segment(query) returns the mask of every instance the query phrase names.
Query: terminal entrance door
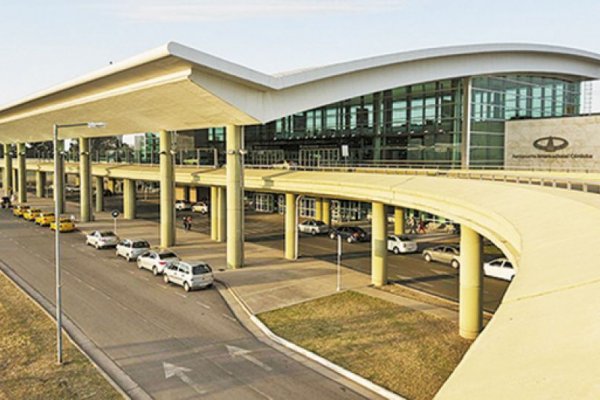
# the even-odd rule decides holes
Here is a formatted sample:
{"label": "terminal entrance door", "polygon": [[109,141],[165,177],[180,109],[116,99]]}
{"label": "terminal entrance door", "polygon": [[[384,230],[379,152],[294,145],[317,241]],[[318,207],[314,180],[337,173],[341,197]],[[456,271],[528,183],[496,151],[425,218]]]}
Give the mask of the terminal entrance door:
{"label": "terminal entrance door", "polygon": [[260,193],[256,193],[254,200],[255,211],[262,213],[273,213],[275,210],[275,202],[274,195],[272,194]]}
{"label": "terminal entrance door", "polygon": [[368,213],[368,206],[364,203],[359,202],[355,201],[343,200],[332,200],[331,204],[332,208],[331,213],[332,221],[338,223],[343,223],[348,222],[365,220]]}
{"label": "terminal entrance door", "polygon": [[250,152],[251,157],[250,162],[254,165],[272,165],[280,162],[285,159],[284,151],[280,149],[276,149],[274,150],[257,150]]}
{"label": "terminal entrance door", "polygon": [[304,148],[300,149],[299,154],[299,164],[305,166],[312,166],[317,167],[330,165],[339,163],[340,157],[340,149],[336,147],[332,148]]}

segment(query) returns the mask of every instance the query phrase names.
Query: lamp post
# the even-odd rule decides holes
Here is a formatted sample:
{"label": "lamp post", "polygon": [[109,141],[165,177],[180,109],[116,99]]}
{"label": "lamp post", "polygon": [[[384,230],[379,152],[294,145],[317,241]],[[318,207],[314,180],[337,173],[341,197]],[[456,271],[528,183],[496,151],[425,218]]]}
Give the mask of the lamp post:
{"label": "lamp post", "polygon": [[[59,196],[63,197],[63,193],[58,193],[59,179],[64,179],[62,172],[59,175],[59,170],[58,165],[64,155],[58,152],[58,133],[61,128],[85,127],[92,128],[103,128],[106,124],[98,122],[89,122],[87,123],[61,124],[54,124],[53,129],[54,168],[54,211],[56,228],[55,231],[55,248],[56,294],[56,310],[57,332],[57,363],[61,365],[63,360],[62,353],[62,310],[60,260],[60,216],[61,212],[60,205],[63,201],[59,201]],[[64,190],[64,185],[60,185],[63,192]]]}

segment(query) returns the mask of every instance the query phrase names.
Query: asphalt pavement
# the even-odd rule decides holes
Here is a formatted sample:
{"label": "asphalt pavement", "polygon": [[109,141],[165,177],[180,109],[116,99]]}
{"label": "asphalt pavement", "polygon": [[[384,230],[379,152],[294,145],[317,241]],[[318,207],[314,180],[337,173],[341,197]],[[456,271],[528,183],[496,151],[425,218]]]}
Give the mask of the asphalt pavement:
{"label": "asphalt pavement", "polygon": [[[215,289],[185,293],[180,288],[162,283],[161,279],[136,268],[134,264],[115,257],[114,250],[98,250],[85,246],[82,233],[75,232],[62,235],[63,302],[64,312],[87,336],[149,394],[156,399],[190,399],[198,397],[220,399],[344,399],[365,398],[341,384],[325,377],[259,341],[240,325]],[[50,230],[16,218],[7,210],[0,210],[0,259],[53,304],[55,282],[53,254],[54,248],[53,235]]]}

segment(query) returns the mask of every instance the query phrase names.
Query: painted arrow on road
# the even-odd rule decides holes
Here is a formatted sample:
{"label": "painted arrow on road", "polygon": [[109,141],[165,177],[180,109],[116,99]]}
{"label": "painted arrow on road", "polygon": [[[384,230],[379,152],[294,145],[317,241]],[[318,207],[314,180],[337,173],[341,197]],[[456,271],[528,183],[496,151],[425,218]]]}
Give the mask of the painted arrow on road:
{"label": "painted arrow on road", "polygon": [[187,368],[178,366],[166,362],[162,362],[166,380],[174,376],[178,377],[182,381],[193,389],[200,394],[205,394],[206,392],[201,386],[194,383],[193,380],[186,375],[186,372],[191,372],[191,370]]}
{"label": "painted arrow on road", "polygon": [[260,361],[254,357],[250,355],[251,351],[238,347],[234,346],[226,345],[229,355],[233,358],[237,357],[241,357],[250,362],[258,366],[267,371],[271,371],[272,369],[271,367]]}

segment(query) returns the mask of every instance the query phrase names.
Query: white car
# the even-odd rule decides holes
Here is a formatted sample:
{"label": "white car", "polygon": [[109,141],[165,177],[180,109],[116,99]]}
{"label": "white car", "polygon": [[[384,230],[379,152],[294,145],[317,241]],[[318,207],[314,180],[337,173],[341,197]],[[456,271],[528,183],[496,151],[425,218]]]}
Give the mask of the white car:
{"label": "white car", "polygon": [[180,260],[178,256],[174,253],[168,250],[162,251],[149,251],[144,253],[137,258],[137,264],[138,268],[142,269],[147,269],[153,272],[155,276],[163,273],[164,269],[169,265],[175,262]]}
{"label": "white car", "polygon": [[299,231],[303,233],[312,234],[310,235],[324,234],[329,232],[329,226],[322,221],[312,220],[308,220],[299,224],[298,227]]}
{"label": "white car", "polygon": [[191,210],[196,213],[207,214],[209,210],[208,211],[208,206],[206,203],[202,202],[198,202],[192,206]]}
{"label": "white car", "polygon": [[95,247],[97,249],[109,247],[115,247],[119,243],[119,239],[117,235],[110,231],[95,231],[86,236],[86,245],[90,245]]}
{"label": "white car", "polygon": [[180,211],[184,211],[191,210],[191,204],[189,201],[183,200],[177,200],[175,203],[175,210]]}
{"label": "white car", "polygon": [[163,274],[164,283],[173,283],[182,286],[186,292],[190,291],[197,288],[206,288],[212,286],[214,281],[214,277],[211,267],[203,261],[179,261],[171,264],[164,269]]}
{"label": "white car", "polygon": [[124,257],[127,261],[136,260],[141,255],[147,252],[150,248],[149,242],[143,240],[126,239],[117,244],[116,249],[116,255]]}
{"label": "white car", "polygon": [[498,258],[491,261],[484,263],[483,270],[484,268],[484,275],[508,281],[512,281],[515,274],[515,271],[511,262],[505,258]]}
{"label": "white car", "polygon": [[410,238],[406,236],[402,235],[389,235],[387,239],[387,250],[391,251],[395,254],[406,253],[413,253],[417,251],[418,247],[417,243]]}

